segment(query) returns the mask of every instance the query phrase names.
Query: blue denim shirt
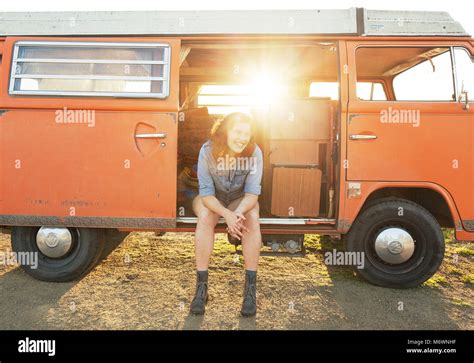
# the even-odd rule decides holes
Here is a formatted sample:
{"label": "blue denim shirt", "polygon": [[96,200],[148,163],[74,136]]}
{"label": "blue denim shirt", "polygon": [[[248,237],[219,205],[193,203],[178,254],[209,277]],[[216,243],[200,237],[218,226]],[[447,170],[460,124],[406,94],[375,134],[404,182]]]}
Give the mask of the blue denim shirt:
{"label": "blue denim shirt", "polygon": [[207,141],[201,148],[199,153],[197,174],[199,183],[199,195],[202,197],[213,195],[227,206],[232,201],[242,196],[246,193],[251,193],[257,195],[261,195],[261,182],[263,171],[263,158],[261,150],[257,144],[251,157],[223,157],[216,160],[212,154],[211,141]]}

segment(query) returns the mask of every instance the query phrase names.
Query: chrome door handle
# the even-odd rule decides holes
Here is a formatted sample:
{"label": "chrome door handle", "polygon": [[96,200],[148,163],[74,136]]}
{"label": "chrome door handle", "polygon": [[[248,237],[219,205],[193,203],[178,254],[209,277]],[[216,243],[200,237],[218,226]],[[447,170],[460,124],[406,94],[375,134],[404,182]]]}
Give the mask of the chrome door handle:
{"label": "chrome door handle", "polygon": [[135,138],[144,139],[163,138],[166,138],[166,134],[164,133],[151,133],[149,134],[137,134],[136,133]]}
{"label": "chrome door handle", "polygon": [[352,134],[349,136],[350,140],[366,140],[377,139],[377,136],[375,135],[356,134],[355,134]]}

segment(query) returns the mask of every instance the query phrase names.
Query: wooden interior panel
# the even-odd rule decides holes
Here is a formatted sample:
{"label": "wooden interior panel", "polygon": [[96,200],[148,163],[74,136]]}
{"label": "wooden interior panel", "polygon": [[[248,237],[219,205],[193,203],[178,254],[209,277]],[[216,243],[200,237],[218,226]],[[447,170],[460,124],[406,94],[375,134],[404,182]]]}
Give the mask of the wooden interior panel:
{"label": "wooden interior panel", "polygon": [[268,119],[270,130],[270,139],[275,140],[329,140],[329,124],[331,109],[330,101],[321,100],[309,98],[304,98],[300,99],[294,99],[283,102],[270,108]]}
{"label": "wooden interior panel", "polygon": [[316,217],[319,213],[321,184],[321,180],[322,174],[320,169],[316,168],[301,168],[273,167],[273,174],[271,210],[273,215],[284,217]]}
{"label": "wooden interior panel", "polygon": [[294,165],[307,166],[311,165],[315,166],[319,165],[319,146],[320,142],[313,140],[270,140],[269,144],[270,146],[270,163],[274,165]]}

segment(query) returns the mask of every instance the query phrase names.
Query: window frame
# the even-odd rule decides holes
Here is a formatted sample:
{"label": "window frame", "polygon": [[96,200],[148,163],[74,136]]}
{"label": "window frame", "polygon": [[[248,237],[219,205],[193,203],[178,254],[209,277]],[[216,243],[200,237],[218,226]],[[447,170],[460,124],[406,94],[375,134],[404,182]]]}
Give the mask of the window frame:
{"label": "window frame", "polygon": [[[456,45],[451,47],[451,53],[454,75],[455,93],[457,102],[461,102],[461,91],[462,91],[461,87],[458,83],[458,76],[457,71],[456,56],[455,51],[456,49],[463,50],[467,53],[468,57],[472,60],[474,59],[474,55],[469,51],[469,49],[464,46],[460,45]],[[468,102],[473,102],[474,98],[468,98]],[[474,97],[473,95],[470,95],[470,97]]]}
{"label": "window frame", "polygon": [[[48,41],[20,40],[13,43],[12,59],[9,80],[8,94],[11,96],[55,96],[78,97],[103,97],[126,98],[143,98],[166,99],[170,94],[171,60],[171,44],[165,43],[131,42],[109,42],[77,41]],[[68,63],[107,64],[137,64],[135,65],[148,64],[154,65],[163,64],[163,77],[120,76],[88,75],[75,75],[73,79],[96,80],[125,80],[150,81],[162,81],[162,92],[121,92],[87,91],[62,91],[40,90],[15,90],[15,80],[23,78],[22,75],[16,75],[15,72],[18,63],[37,63],[38,59],[32,58],[33,62],[27,58],[18,58],[19,52],[21,46],[32,46],[43,47],[52,46],[61,47],[108,48],[142,48],[146,49],[155,48],[163,48],[163,60],[157,61],[110,60],[94,59],[54,58],[46,58],[39,62],[64,64]],[[71,76],[65,75],[56,75],[50,78],[60,79],[71,79]]]}

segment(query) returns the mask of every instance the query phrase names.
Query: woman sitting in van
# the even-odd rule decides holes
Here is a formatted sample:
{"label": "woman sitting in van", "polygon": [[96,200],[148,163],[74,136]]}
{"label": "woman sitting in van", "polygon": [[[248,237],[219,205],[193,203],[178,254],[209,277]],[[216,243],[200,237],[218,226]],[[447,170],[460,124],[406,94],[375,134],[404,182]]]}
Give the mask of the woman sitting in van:
{"label": "woman sitting in van", "polygon": [[215,123],[212,128],[210,140],[202,146],[199,154],[198,165],[199,194],[193,201],[193,210],[198,219],[195,234],[195,246],[197,277],[197,283],[195,295],[191,304],[191,314],[203,314],[208,297],[208,266],[214,243],[214,230],[219,218],[223,217],[227,225],[228,235],[241,240],[244,259],[245,275],[245,282],[243,302],[241,312],[245,316],[253,316],[256,312],[256,275],[261,245],[261,235],[259,221],[259,210],[258,197],[261,192],[261,182],[263,170],[263,163],[262,152],[253,140],[255,132],[255,123],[248,115],[241,113],[232,113]]}

